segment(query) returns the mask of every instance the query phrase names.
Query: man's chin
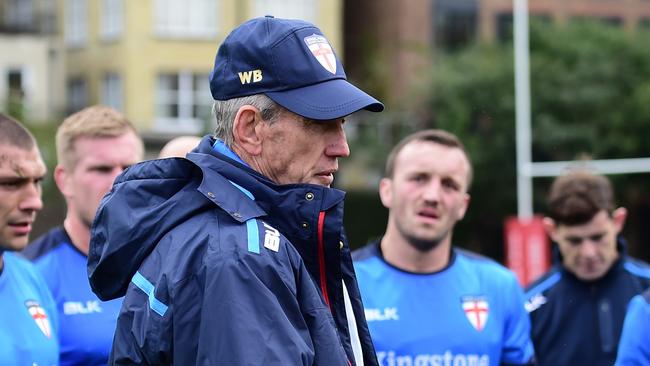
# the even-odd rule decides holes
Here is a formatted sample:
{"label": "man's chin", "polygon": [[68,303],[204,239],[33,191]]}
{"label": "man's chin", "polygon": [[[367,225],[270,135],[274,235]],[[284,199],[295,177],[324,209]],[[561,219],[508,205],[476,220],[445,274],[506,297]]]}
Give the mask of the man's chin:
{"label": "man's chin", "polygon": [[441,244],[442,240],[437,239],[419,238],[415,238],[407,238],[410,245],[420,252],[425,253],[430,251],[436,248]]}
{"label": "man's chin", "polygon": [[588,282],[595,281],[601,278],[605,275],[606,271],[597,270],[593,270],[591,271],[580,271],[575,273],[578,278],[583,281]]}
{"label": "man's chin", "polygon": [[15,239],[10,241],[8,245],[9,246],[3,246],[2,250],[16,252],[21,251],[26,248],[29,242],[28,237],[24,237],[26,238]]}

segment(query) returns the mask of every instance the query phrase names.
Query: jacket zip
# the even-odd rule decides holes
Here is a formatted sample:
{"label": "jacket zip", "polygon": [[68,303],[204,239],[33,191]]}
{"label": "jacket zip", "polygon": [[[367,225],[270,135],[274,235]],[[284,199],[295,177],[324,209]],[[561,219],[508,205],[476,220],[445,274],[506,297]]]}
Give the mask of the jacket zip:
{"label": "jacket zip", "polygon": [[[327,286],[326,270],[325,261],[324,238],[324,223],[326,212],[322,211],[319,213],[317,230],[318,240],[318,259],[319,263],[320,283],[321,289],[325,302],[331,311],[331,306],[328,293]],[[348,356],[348,365],[353,366],[351,361]]]}
{"label": "jacket zip", "polygon": [[319,263],[320,283],[321,289],[325,302],[331,311],[331,306],[327,289],[327,283],[325,261],[324,236],[324,227],[325,211],[321,211],[319,214],[317,231],[318,239],[318,259]]}

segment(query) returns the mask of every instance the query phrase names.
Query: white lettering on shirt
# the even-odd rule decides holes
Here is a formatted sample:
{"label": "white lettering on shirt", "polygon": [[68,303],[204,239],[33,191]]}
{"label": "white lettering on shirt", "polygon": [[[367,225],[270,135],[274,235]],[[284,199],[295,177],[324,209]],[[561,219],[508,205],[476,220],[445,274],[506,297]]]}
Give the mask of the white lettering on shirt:
{"label": "white lettering on shirt", "polygon": [[68,301],[63,303],[63,311],[65,315],[74,315],[85,314],[100,313],[103,311],[98,300],[93,300],[84,302]]}

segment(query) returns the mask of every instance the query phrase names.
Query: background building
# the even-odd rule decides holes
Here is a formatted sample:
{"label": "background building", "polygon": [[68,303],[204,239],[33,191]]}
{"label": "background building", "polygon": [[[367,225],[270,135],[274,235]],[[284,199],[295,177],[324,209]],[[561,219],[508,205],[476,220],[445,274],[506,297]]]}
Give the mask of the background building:
{"label": "background building", "polygon": [[5,111],[21,119],[28,119],[39,122],[54,118],[62,112],[64,101],[64,94],[62,88],[64,62],[61,43],[56,34],[54,0],[1,0],[0,5],[0,110]]}
{"label": "background building", "polygon": [[252,17],[270,14],[277,16],[294,17],[317,21],[335,47],[341,44],[341,12],[340,1],[294,0],[271,1],[267,0],[140,0],[136,1],[116,0],[65,0],[60,3],[59,13],[67,63],[65,78],[68,114],[90,104],[101,103],[123,111],[146,136],[178,134],[200,134],[211,129],[210,117],[212,100],[209,90],[208,78],[218,46],[229,32],[240,23]]}

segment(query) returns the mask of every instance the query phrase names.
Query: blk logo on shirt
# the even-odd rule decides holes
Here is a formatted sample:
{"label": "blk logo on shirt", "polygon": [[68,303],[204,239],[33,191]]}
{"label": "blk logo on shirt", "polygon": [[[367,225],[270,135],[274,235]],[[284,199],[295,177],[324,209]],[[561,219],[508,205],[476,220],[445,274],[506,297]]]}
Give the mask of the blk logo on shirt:
{"label": "blk logo on shirt", "polygon": [[527,301],[526,300],[525,306],[526,310],[530,313],[536,310],[543,305],[547,303],[547,299],[543,294],[539,293],[532,297]]}
{"label": "blk logo on shirt", "polygon": [[65,315],[90,314],[97,313],[101,313],[102,309],[98,300],[92,300],[83,302],[77,301],[67,301],[63,303],[63,311]]}
{"label": "blk logo on shirt", "polygon": [[387,307],[382,309],[374,308],[365,308],[364,311],[366,319],[369,322],[376,321],[399,320],[398,308],[394,307]]}
{"label": "blk logo on shirt", "polygon": [[39,328],[47,338],[51,338],[51,326],[46,312],[40,305],[37,300],[28,300],[24,302],[27,310]]}
{"label": "blk logo on shirt", "polygon": [[489,305],[487,299],[483,296],[466,296],[461,299],[462,304],[462,308],[467,318],[472,326],[479,332],[483,330],[487,322],[489,313]]}

